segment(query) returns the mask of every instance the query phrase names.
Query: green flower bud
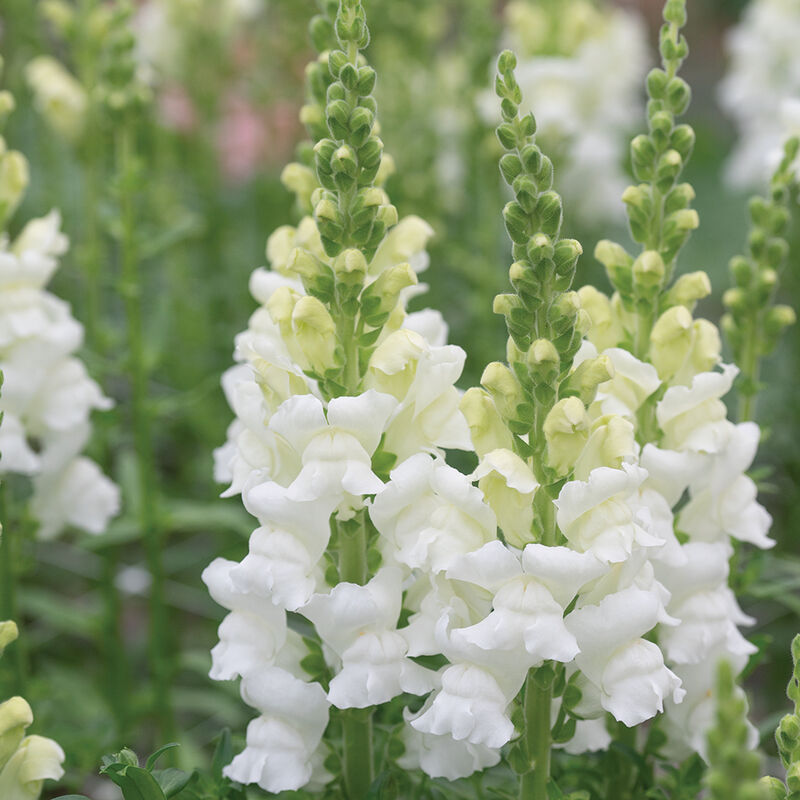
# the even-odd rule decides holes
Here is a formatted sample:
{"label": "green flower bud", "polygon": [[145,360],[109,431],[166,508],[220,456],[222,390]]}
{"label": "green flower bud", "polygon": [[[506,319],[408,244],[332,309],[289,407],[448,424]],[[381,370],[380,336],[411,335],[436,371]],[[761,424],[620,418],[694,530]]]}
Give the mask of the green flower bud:
{"label": "green flower bud", "polygon": [[309,294],[326,302],[332,299],[334,290],[334,276],[330,266],[319,259],[306,249],[297,247],[290,253],[287,269],[301,278],[304,287]]}
{"label": "green flower bud", "polygon": [[552,385],[557,379],[560,367],[560,355],[552,342],[546,339],[536,339],[528,349],[526,357],[529,373],[535,385],[541,384]]}
{"label": "green flower bud", "polygon": [[334,33],[332,24],[327,16],[321,14],[313,17],[309,25],[309,32],[312,44],[314,48],[317,52],[322,52],[329,49],[333,43],[334,39]]}
{"label": "green flower bud", "polygon": [[762,790],[762,794],[763,800],[787,800],[786,786],[780,780],[774,777],[765,776],[760,779],[759,786]]}
{"label": "green flower bud", "polygon": [[350,146],[345,144],[336,149],[331,158],[331,168],[334,173],[344,173],[351,177],[355,177],[358,167],[356,156],[354,152]]}
{"label": "green flower bud", "polygon": [[649,73],[646,80],[648,95],[654,99],[662,99],[664,95],[669,78],[663,70],[654,67]]}
{"label": "green flower bud", "polygon": [[397,304],[401,292],[406,288],[417,284],[417,275],[407,262],[390,266],[381,272],[377,278],[365,288],[361,295],[361,310],[362,316],[367,324],[376,328],[382,326]]}
{"label": "green flower bud", "polygon": [[513,439],[501,417],[490,395],[485,391],[477,387],[473,387],[467,390],[461,400],[459,407],[465,418],[470,429],[471,438],[477,454],[481,457],[492,450],[503,448],[509,450],[513,448]]}
{"label": "green flower bud", "polygon": [[558,401],[547,415],[543,426],[543,430],[547,443],[547,464],[560,475],[568,475],[588,440],[590,421],[583,403],[578,397],[569,397]]}
{"label": "green flower bud", "polygon": [[793,763],[788,767],[786,775],[786,784],[789,792],[800,792],[800,761],[798,761]]}
{"label": "green flower bud", "polygon": [[515,154],[507,153],[500,158],[500,169],[504,179],[509,185],[522,173],[523,167],[520,158]]}
{"label": "green flower bud", "polygon": [[773,238],[768,241],[764,256],[766,263],[776,268],[782,264],[788,255],[789,247],[785,240],[778,238]]}
{"label": "green flower bud", "polygon": [[601,240],[595,247],[594,256],[605,268],[612,285],[623,295],[630,295],[633,290],[633,259],[622,246],[609,240]]}
{"label": "green flower bud", "polygon": [[702,271],[698,271],[681,275],[667,293],[666,300],[671,305],[685,305],[689,310],[693,310],[697,301],[706,297],[711,293],[711,284],[708,275]]}
{"label": "green flower bud", "polygon": [[722,298],[723,305],[735,313],[743,313],[748,309],[749,303],[748,294],[743,290],[739,288],[732,288],[725,291]]}
{"label": "green flower bud", "polygon": [[522,149],[520,153],[523,165],[526,171],[532,174],[537,174],[541,168],[543,156],[540,149],[534,144],[526,144]]}
{"label": "green flower bud", "polygon": [[552,240],[547,234],[542,233],[538,233],[531,238],[527,244],[526,251],[527,256],[533,264],[552,259],[555,253]]}
{"label": "green flower bud", "polygon": [[693,187],[687,183],[675,185],[668,193],[665,199],[664,210],[666,215],[679,210],[687,208],[695,198],[695,193]]}
{"label": "green flower bud", "polygon": [[571,392],[575,392],[582,402],[587,406],[593,402],[599,385],[613,378],[615,372],[613,364],[609,356],[602,354],[595,358],[590,358],[582,362],[569,376],[565,384],[564,389]]}
{"label": "green flower bud", "polygon": [[537,205],[538,189],[532,178],[526,174],[521,174],[512,182],[512,188],[517,200],[527,214],[532,214]]}
{"label": "green flower bud", "polygon": [[652,114],[649,119],[649,126],[651,134],[658,149],[661,150],[667,146],[673,129],[673,115],[668,111],[661,110]]}
{"label": "green flower bud", "polygon": [[361,251],[353,249],[348,249],[341,252],[333,261],[333,271],[337,280],[346,285],[362,285],[368,269],[368,267],[365,257]]}
{"label": "green flower bud", "polygon": [[501,74],[509,73],[516,69],[517,63],[517,58],[513,51],[507,49],[502,51],[498,58],[497,69]]}
{"label": "green flower bud", "polygon": [[635,177],[639,180],[644,181],[653,179],[655,161],[657,153],[655,146],[651,138],[645,134],[640,134],[633,139],[631,143],[631,150],[632,164]]}
{"label": "green flower bud", "polygon": [[351,112],[348,123],[350,133],[349,140],[358,148],[366,142],[372,131],[375,121],[375,116],[373,111],[363,105],[357,107]]}
{"label": "green flower bud", "polygon": [[685,26],[687,20],[685,0],[668,0],[664,8],[663,17],[666,22],[680,28]]}
{"label": "green flower bud", "polygon": [[691,91],[689,85],[681,78],[677,76],[671,79],[666,88],[666,100],[670,108],[674,114],[679,115],[683,114],[688,107],[691,97]]}
{"label": "green flower bud", "polygon": [[684,124],[675,127],[670,138],[670,147],[678,152],[685,163],[689,158],[693,150],[696,138],[694,131],[691,126]]}
{"label": "green flower bud", "polygon": [[633,273],[634,285],[638,291],[650,297],[654,296],[660,289],[664,279],[666,270],[660,254],[656,251],[646,250],[637,257],[633,264]]}
{"label": "green flower bud", "polygon": [[506,228],[510,237],[514,243],[523,245],[527,243],[530,235],[530,220],[523,208],[518,202],[513,201],[506,204],[503,210],[503,215]]}
{"label": "green flower bud", "polygon": [[573,274],[579,257],[583,252],[582,246],[577,240],[571,239],[563,239],[558,241],[554,249],[553,259],[555,264],[556,274],[564,276]]}
{"label": "green flower bud", "polygon": [[774,290],[778,280],[778,276],[776,271],[770,268],[766,268],[759,271],[756,282],[755,291],[755,300],[757,304],[762,305],[766,303]]}
{"label": "green flower bud", "polygon": [[656,169],[655,185],[663,193],[667,192],[674,184],[683,167],[683,161],[679,153],[673,149],[668,149],[659,159]]}
{"label": "green flower bud", "polygon": [[538,217],[540,230],[551,236],[557,236],[562,220],[562,203],[561,198],[555,191],[549,190],[539,196],[536,206],[536,213]]}
{"label": "green flower bud", "polygon": [[15,101],[13,95],[9,92],[4,90],[0,92],[0,123],[15,109]]}
{"label": "green flower bud", "polygon": [[785,305],[777,305],[768,309],[764,317],[764,330],[768,337],[776,337],[780,335],[786,327],[795,324],[796,320],[796,314],[792,307]]}
{"label": "green flower bud", "polygon": [[742,256],[735,256],[729,263],[729,267],[735,282],[738,287],[743,288],[749,287],[754,274],[754,269],[750,261],[746,258]]}

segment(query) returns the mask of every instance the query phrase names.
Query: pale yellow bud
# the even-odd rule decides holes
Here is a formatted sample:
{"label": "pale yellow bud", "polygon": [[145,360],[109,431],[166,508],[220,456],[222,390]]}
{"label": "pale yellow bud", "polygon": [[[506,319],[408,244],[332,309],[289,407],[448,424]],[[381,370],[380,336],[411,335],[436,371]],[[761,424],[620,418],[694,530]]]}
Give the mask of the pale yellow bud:
{"label": "pale yellow bud", "polygon": [[697,301],[711,294],[711,284],[708,275],[702,271],[696,271],[679,277],[669,291],[666,298],[669,303],[675,305],[684,305],[692,312]]}
{"label": "pale yellow bud", "polygon": [[572,396],[558,401],[551,410],[544,421],[543,429],[547,443],[547,464],[560,475],[566,475],[571,471],[588,439],[590,420],[583,403],[579,398]]}
{"label": "pale yellow bud", "polygon": [[569,377],[567,386],[570,390],[578,392],[581,401],[587,405],[593,401],[598,386],[614,377],[615,371],[614,366],[609,356],[602,354],[598,357],[586,359],[575,369]]}
{"label": "pale yellow bud", "polygon": [[5,91],[0,91],[0,120],[4,119],[9,114],[15,109],[15,101],[13,96],[10,92],[3,90]]}
{"label": "pale yellow bud", "polygon": [[18,638],[18,627],[14,621],[4,621],[0,623],[0,656],[6,647]]}
{"label": "pale yellow bud", "polygon": [[477,387],[471,387],[463,396],[460,403],[460,409],[467,421],[475,451],[481,457],[487,453],[498,448],[511,449],[513,445],[513,438],[504,423],[490,395],[485,391]]}
{"label": "pale yellow bud", "polygon": [[28,63],[25,72],[27,81],[34,94],[34,105],[53,129],[70,141],[75,141],[83,130],[88,106],[87,95],[82,85],[55,59],[48,56],[38,56]]}
{"label": "pale yellow bud", "polygon": [[602,240],[597,243],[594,252],[595,258],[607,269],[612,269],[619,266],[630,266],[632,263],[632,258],[622,246],[610,240]]}
{"label": "pale yellow bud", "polygon": [[311,196],[318,185],[316,175],[312,169],[296,162],[293,162],[286,165],[281,174],[281,182],[287,189],[295,194],[301,206],[305,208],[310,205],[311,200]]}
{"label": "pale yellow bud", "polygon": [[375,184],[382,187],[390,177],[396,173],[396,166],[394,160],[391,155],[384,153],[382,156],[381,163],[375,178]]}
{"label": "pale yellow bud", "polygon": [[281,273],[286,274],[290,256],[296,247],[297,231],[293,226],[287,225],[276,228],[268,238],[266,246],[266,256],[273,270]]}
{"label": "pale yellow bud", "polygon": [[538,484],[529,466],[517,455],[509,449],[496,449],[484,455],[473,477],[479,478],[479,487],[493,511],[508,543],[521,549],[527,544],[533,542],[535,538],[532,532],[533,514],[533,497]]}
{"label": "pale yellow bud", "polygon": [[687,308],[681,305],[670,308],[660,316],[653,327],[650,337],[650,354],[651,360],[662,380],[669,380],[681,367],[685,361],[692,343],[692,317]]}
{"label": "pale yellow bud", "polygon": [[635,454],[635,444],[634,427],[631,422],[618,415],[607,415],[595,421],[586,444],[575,464],[575,478],[579,480],[586,480],[591,471],[599,467],[610,467],[619,469],[624,461]]}
{"label": "pale yellow bud", "polygon": [[33,716],[30,706],[22,697],[13,697],[0,705],[0,772],[8,760],[18,748],[24,736],[26,728],[32,724]]}
{"label": "pale yellow bud", "polygon": [[333,265],[333,269],[337,277],[344,282],[350,284],[358,284],[362,282],[367,271],[368,267],[366,260],[363,254],[360,250],[352,249],[347,249],[340,253],[334,260]]}
{"label": "pale yellow bud", "polygon": [[0,156],[0,225],[13,214],[27,189],[29,178],[28,162],[22,154],[16,151],[5,151]]}
{"label": "pale yellow bud", "polygon": [[644,290],[655,288],[660,286],[664,278],[666,270],[663,260],[658,252],[651,250],[646,250],[638,256],[633,265],[634,282]]}
{"label": "pale yellow bud", "polygon": [[506,361],[510,364],[517,362],[522,362],[526,360],[527,355],[519,348],[511,337],[507,338],[506,351]]}
{"label": "pale yellow bud", "polygon": [[337,343],[335,322],[322,302],[312,296],[303,296],[295,303],[291,320],[295,339],[305,358],[308,368],[321,375],[336,365],[334,357]]}
{"label": "pale yellow bud", "polygon": [[551,341],[546,339],[537,339],[532,344],[527,353],[527,358],[529,365],[536,366],[547,363],[556,364],[561,360],[557,350]]}
{"label": "pale yellow bud", "polygon": [[617,346],[625,335],[620,321],[613,311],[610,299],[591,285],[587,285],[578,290],[581,307],[589,316],[591,324],[586,337],[600,351]]}
{"label": "pale yellow bud", "polygon": [[[369,266],[369,272],[374,275],[379,274],[388,267],[403,262],[409,263],[415,272],[422,272],[428,265],[428,257],[425,248],[434,231],[428,223],[416,216],[402,218],[396,226],[391,229],[378,248]],[[388,203],[388,198],[385,202],[381,202],[380,206]]]}
{"label": "pale yellow bud", "polygon": [[491,362],[485,369],[481,378],[481,384],[491,395],[497,409],[505,419],[517,419],[517,407],[525,401],[522,389],[516,377],[507,366],[499,362]]}

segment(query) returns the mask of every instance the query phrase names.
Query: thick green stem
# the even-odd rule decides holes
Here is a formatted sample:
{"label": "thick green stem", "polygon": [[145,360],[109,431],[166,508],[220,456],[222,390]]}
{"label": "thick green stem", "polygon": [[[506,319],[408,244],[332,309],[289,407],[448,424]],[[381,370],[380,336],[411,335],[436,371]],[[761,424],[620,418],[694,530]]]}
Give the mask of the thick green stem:
{"label": "thick green stem", "polygon": [[105,668],[104,679],[106,698],[115,720],[118,737],[125,737],[127,730],[129,686],[127,666],[127,660],[121,628],[121,616],[122,606],[115,580],[118,566],[118,547],[112,544],[103,553],[101,588],[103,600],[103,614],[101,620],[101,638]]}
{"label": "thick green stem", "polygon": [[373,780],[372,710],[347,709],[342,714],[344,748],[343,755],[343,773],[346,796],[349,800],[361,800],[366,797]]}
{"label": "thick green stem", "polygon": [[[17,580],[19,555],[16,523],[8,517],[7,487],[0,483],[0,522],[2,522],[2,533],[0,533],[0,621],[17,620]],[[11,693],[21,695],[24,691],[24,655],[19,640],[7,651],[6,656],[11,663]]]}
{"label": "thick green stem", "polygon": [[[343,774],[346,793],[348,800],[360,800],[365,797],[374,778],[373,756],[372,709],[349,709],[342,713],[343,731]],[[367,582],[369,575],[367,559],[367,540],[363,512],[360,512],[358,526],[348,526],[347,531],[340,525],[339,534],[339,571],[341,581],[362,585]]]}
{"label": "thick green stem", "polygon": [[547,786],[550,777],[551,719],[552,691],[551,687],[541,688],[536,685],[534,668],[529,671],[526,681],[524,707],[525,729],[524,737],[526,750],[532,761],[533,769],[522,777],[519,796],[520,800],[547,800]]}
{"label": "thick green stem", "polygon": [[153,680],[153,713],[158,722],[160,735],[169,742],[173,737],[174,724],[170,693],[172,670],[169,640],[171,635],[168,611],[164,594],[164,571],[162,559],[163,537],[159,522],[157,489],[155,483],[155,461],[152,448],[150,409],[148,398],[148,374],[145,356],[141,294],[134,199],[135,184],[132,180],[133,168],[133,131],[130,122],[122,121],[118,127],[116,137],[117,168],[122,182],[120,203],[122,230],[120,243],[121,269],[121,291],[125,305],[130,372],[132,387],[132,419],[139,488],[138,509],[140,526],[151,580],[149,610],[149,633],[148,648]]}

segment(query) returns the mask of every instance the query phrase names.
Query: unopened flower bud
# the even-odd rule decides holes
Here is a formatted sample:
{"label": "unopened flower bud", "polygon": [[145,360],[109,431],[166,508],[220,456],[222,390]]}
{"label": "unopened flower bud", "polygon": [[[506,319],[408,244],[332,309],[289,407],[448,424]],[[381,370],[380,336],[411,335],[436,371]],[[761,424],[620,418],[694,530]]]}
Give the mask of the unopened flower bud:
{"label": "unopened flower bud", "polygon": [[33,715],[29,705],[22,697],[14,697],[0,704],[0,765],[4,765],[17,750],[24,736],[26,728],[33,723]]}
{"label": "unopened flower bud", "polygon": [[27,188],[29,181],[28,163],[24,156],[17,151],[8,151],[0,154],[0,226],[16,210]]}
{"label": "unopened flower bud", "polygon": [[70,141],[77,139],[83,129],[88,106],[88,99],[82,85],[56,60],[48,56],[38,56],[28,63],[25,72],[28,83],[34,94],[34,105],[53,129]]}
{"label": "unopened flower bud", "polygon": [[537,339],[531,345],[527,352],[527,362],[530,375],[535,385],[543,384],[550,385],[554,383],[558,376],[560,365],[560,356],[552,342],[546,339]]}
{"label": "unopened flower bud", "polygon": [[546,417],[543,428],[547,443],[547,464],[560,475],[568,475],[588,440],[590,421],[583,402],[578,398],[573,396],[558,401]]}
{"label": "unopened flower bud", "polygon": [[551,259],[554,255],[554,249],[551,237],[544,233],[536,233],[527,244],[526,252],[531,262],[535,264],[546,259]]}
{"label": "unopened flower bud", "polygon": [[509,449],[513,448],[513,439],[490,395],[485,391],[477,387],[471,387],[462,397],[459,407],[469,426],[472,442],[479,457],[483,457],[487,453],[498,448]]}
{"label": "unopened flower bud", "polygon": [[681,275],[673,285],[667,294],[667,300],[670,304],[686,306],[689,310],[693,310],[697,301],[709,295],[711,291],[711,284],[708,276],[703,270]]}
{"label": "unopened flower bud", "polygon": [[692,340],[692,317],[687,308],[681,305],[670,308],[661,315],[653,326],[650,337],[650,352],[651,360],[663,380],[667,380],[678,371],[686,359]]}
{"label": "unopened flower bud", "polygon": [[642,293],[649,295],[661,287],[665,274],[665,265],[659,253],[653,250],[646,250],[637,257],[633,265],[634,286]]}
{"label": "unopened flower bud", "polygon": [[733,313],[740,313],[746,310],[749,305],[749,301],[747,293],[742,289],[736,287],[726,290],[723,295],[722,300],[725,307],[730,309]]}
{"label": "unopened flower bud", "polygon": [[575,463],[575,477],[579,480],[586,480],[592,471],[599,467],[621,468],[623,462],[635,453],[635,443],[634,426],[630,421],[616,414],[600,417],[594,422],[586,444]]}
{"label": "unopened flower bud", "polygon": [[577,393],[583,403],[588,406],[594,399],[599,385],[613,378],[615,372],[613,364],[609,356],[602,354],[598,357],[586,359],[572,372],[567,381],[567,388]]}
{"label": "unopened flower bud", "polygon": [[595,248],[594,256],[604,266],[612,284],[621,293],[628,294],[632,293],[632,271],[633,259],[622,246],[609,240],[600,240]]}
{"label": "unopened flower bud", "polygon": [[481,384],[490,394],[498,411],[507,420],[516,420],[518,416],[518,409],[525,401],[524,393],[516,377],[507,366],[499,362],[491,362],[485,369],[481,377]]}
{"label": "unopened flower bud", "polygon": [[333,261],[333,270],[337,280],[348,285],[358,285],[362,284],[368,268],[366,260],[363,254],[360,250],[352,249],[347,249],[340,253]]}
{"label": "unopened flower bud", "polygon": [[364,319],[370,327],[379,327],[384,324],[389,315],[396,306],[402,290],[417,284],[417,275],[408,263],[394,265],[384,270],[377,279],[367,286],[361,295],[361,312]]}
{"label": "unopened flower bud", "polygon": [[17,639],[18,635],[18,629],[16,623],[13,621],[4,621],[0,623],[0,656],[6,647]]}
{"label": "unopened flower bud", "polygon": [[334,289],[334,276],[330,266],[305,249],[297,247],[290,254],[287,266],[288,271],[300,277],[307,292],[320,299],[328,299],[332,297]]}
{"label": "unopened flower bud", "polygon": [[578,259],[583,251],[581,244],[577,240],[571,239],[562,239],[556,245],[554,249],[553,259],[555,264],[557,274],[562,275],[568,275],[573,272]]}
{"label": "unopened flower bud", "polygon": [[311,195],[318,186],[317,178],[314,172],[310,168],[295,162],[287,164],[283,170],[280,177],[282,183],[287,189],[295,194],[302,207],[307,207],[310,203]]}
{"label": "unopened flower bud", "polygon": [[329,369],[335,366],[334,356],[337,344],[335,323],[324,304],[315,297],[305,296],[299,299],[294,307],[291,320],[296,342],[304,354],[308,367],[316,373],[322,375]]}
{"label": "unopened flower bud", "polygon": [[796,314],[792,307],[785,305],[777,305],[768,309],[764,317],[764,329],[766,334],[771,337],[775,337],[781,334],[786,327],[793,325],[796,321]]}
{"label": "unopened flower bud", "polygon": [[759,782],[759,788],[762,790],[763,800],[786,800],[786,786],[777,778],[769,776],[763,776]]}

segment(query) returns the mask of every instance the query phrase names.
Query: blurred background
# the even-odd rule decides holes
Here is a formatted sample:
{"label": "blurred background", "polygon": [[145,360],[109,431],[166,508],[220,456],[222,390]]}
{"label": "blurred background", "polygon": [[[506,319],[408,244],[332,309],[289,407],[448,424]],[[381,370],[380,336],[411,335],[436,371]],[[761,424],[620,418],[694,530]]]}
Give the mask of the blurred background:
{"label": "blurred background", "polygon": [[[221,726],[242,735],[249,715],[233,684],[212,684],[206,677],[222,611],[210,599],[199,575],[214,556],[241,558],[253,525],[237,498],[222,500],[212,475],[212,449],[223,443],[231,416],[220,388],[220,375],[232,362],[233,341],[256,306],[248,292],[249,273],[265,262],[264,241],[276,227],[299,220],[294,198],[279,177],[305,135],[298,118],[303,101],[304,66],[314,55],[305,30],[317,8],[314,0],[150,0],[136,6],[130,19],[142,78],[153,94],[139,127],[141,164],[146,177],[137,202],[149,389],[165,572],[174,724],[169,731],[153,714],[147,643],[148,576],[138,521],[118,257],[107,229],[113,154],[106,125],[92,118],[72,137],[47,122],[25,70],[35,56],[52,55],[82,82],[91,81],[91,64],[81,64],[81,48],[59,28],[58,3],[0,0],[0,49],[6,65],[3,81],[18,101],[4,133],[9,146],[23,151],[31,163],[31,189],[11,224],[12,233],[27,219],[60,207],[71,246],[50,286],[88,329],[82,354],[91,374],[116,402],[115,410],[95,416],[91,454],[122,487],[124,510],[102,537],[71,532],[55,541],[37,542],[29,524],[21,573],[21,619],[29,678],[25,693],[36,713],[36,728],[65,746],[68,770],[62,788],[100,793],[84,776],[95,774],[101,754],[126,745],[149,751],[168,733],[182,744],[180,759],[189,766],[203,762]],[[510,251],[499,213],[507,199],[496,164],[499,153],[491,127],[499,112],[491,94],[493,59],[509,43],[527,60],[576,58],[584,34],[580,27],[542,41],[524,31],[525,5],[557,16],[557,0],[506,4],[498,0],[366,0],[373,40],[366,54],[380,74],[377,92],[382,138],[397,167],[386,188],[401,215],[418,214],[434,227],[427,295],[414,302],[442,310],[453,341],[469,353],[461,387],[476,385],[485,363],[503,357],[506,335],[502,318],[491,314],[492,297],[506,288]],[[619,45],[602,48],[618,87],[582,86],[581,107],[597,106],[580,124],[595,137],[585,140],[569,128],[570,105],[556,97],[566,72],[530,72],[531,91],[547,90],[533,108],[556,164],[556,188],[565,194],[565,234],[584,243],[578,281],[608,286],[592,252],[599,237],[629,242],[619,190],[628,181],[627,140],[643,127],[643,78],[654,62],[661,0],[629,0],[596,8],[599,15],[628,12]],[[792,328],[766,366],[757,416],[765,434],[756,465],[762,500],[774,517],[775,550],[741,559],[736,577],[745,610],[759,620],[748,635],[763,648],[747,680],[764,746],[772,754],[772,731],[785,706],[789,642],[800,626],[800,416],[798,331]],[[746,245],[748,195],[767,183],[736,184],[728,164],[740,133],[735,115],[722,111],[719,87],[730,61],[725,39],[745,8],[744,0],[691,0],[687,32],[691,53],[683,73],[695,93],[687,118],[697,132],[697,145],[686,176],[696,189],[701,224],[682,256],[681,271],[706,270],[715,290],[697,312],[718,323],[729,260]],[[785,303],[800,306],[800,238],[797,234],[780,293]],[[98,2],[67,3],[73,14],[89,14]]]}

